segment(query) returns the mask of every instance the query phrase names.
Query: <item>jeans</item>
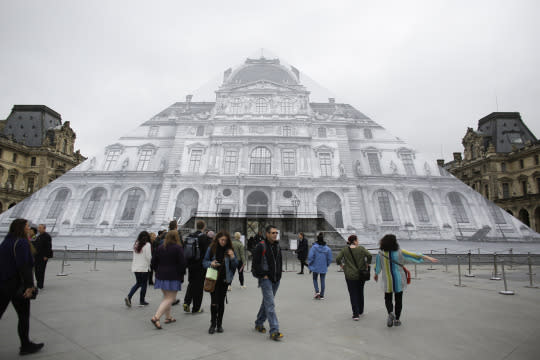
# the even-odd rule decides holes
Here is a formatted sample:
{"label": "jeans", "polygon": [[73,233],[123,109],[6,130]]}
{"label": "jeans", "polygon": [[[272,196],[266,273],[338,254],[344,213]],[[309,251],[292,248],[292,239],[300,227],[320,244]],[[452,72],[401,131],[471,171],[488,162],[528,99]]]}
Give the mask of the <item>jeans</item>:
{"label": "jeans", "polygon": [[131,300],[132,297],[139,287],[141,288],[140,295],[140,304],[144,303],[147,288],[148,276],[148,272],[135,272],[136,282],[136,283],[131,289],[127,297]]}
{"label": "jeans", "polygon": [[[313,272],[313,282],[316,294],[317,293],[320,293],[321,298],[322,297],[324,297],[325,287],[325,278],[326,274]],[[318,280],[318,276],[320,275],[321,285],[321,291],[319,292]]]}
{"label": "jeans", "polygon": [[238,275],[241,286],[245,285],[244,284],[244,272],[243,268],[240,272],[240,270],[243,265],[244,264],[240,261],[239,260],[238,267]]}
{"label": "jeans", "polygon": [[210,293],[211,297],[211,327],[218,327],[222,326],[222,322],[224,313],[225,303],[227,292],[227,283],[222,280],[218,279],[216,283],[214,292]]}
{"label": "jeans", "polygon": [[[399,321],[402,310],[402,304],[403,292],[397,292],[399,293],[394,293],[395,300],[395,316],[398,321]],[[387,309],[388,314],[389,313],[393,312],[394,308],[392,301],[392,295],[393,293],[385,293],[385,305]]]}
{"label": "jeans", "polygon": [[263,299],[255,323],[258,326],[262,326],[267,319],[269,323],[270,329],[270,334],[274,333],[279,332],[279,326],[277,316],[275,311],[275,307],[274,298],[276,294],[279,287],[280,282],[273,283],[270,279],[259,279],[258,282],[262,292]]}
{"label": "jeans", "polygon": [[35,265],[35,276],[38,288],[43,288],[44,286],[44,282],[45,272],[48,260],[43,260],[43,257],[39,256],[36,256]]}
{"label": "jeans", "polygon": [[364,289],[365,281],[359,280],[346,280],[349,293],[353,316],[357,316],[363,314],[364,310]]}

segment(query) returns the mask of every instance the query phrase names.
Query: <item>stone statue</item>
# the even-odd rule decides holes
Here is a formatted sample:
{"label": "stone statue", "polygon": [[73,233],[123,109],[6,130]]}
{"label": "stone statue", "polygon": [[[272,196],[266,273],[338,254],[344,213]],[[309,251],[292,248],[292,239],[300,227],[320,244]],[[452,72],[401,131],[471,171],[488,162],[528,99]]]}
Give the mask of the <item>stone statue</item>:
{"label": "stone statue", "polygon": [[87,170],[93,170],[95,166],[96,162],[96,158],[94,157],[92,157],[89,162],[89,165]]}
{"label": "stone statue", "polygon": [[397,175],[398,173],[398,169],[396,164],[392,161],[390,162],[390,166],[391,174],[393,175]]}
{"label": "stone statue", "polygon": [[340,161],[340,162],[338,166],[339,171],[340,175],[340,177],[346,177],[345,168],[343,162]]}
{"label": "stone statue", "polygon": [[123,161],[121,169],[122,171],[126,171],[129,165],[129,158],[127,158]]}
{"label": "stone statue", "polygon": [[356,160],[355,166],[355,170],[356,174],[358,177],[362,176],[362,170],[360,160]]}
{"label": "stone statue", "polygon": [[166,158],[162,158],[160,164],[159,170],[161,171],[165,171],[167,166],[167,162]]}
{"label": "stone statue", "polygon": [[427,176],[431,176],[431,169],[427,161],[426,161],[424,165],[424,169]]}

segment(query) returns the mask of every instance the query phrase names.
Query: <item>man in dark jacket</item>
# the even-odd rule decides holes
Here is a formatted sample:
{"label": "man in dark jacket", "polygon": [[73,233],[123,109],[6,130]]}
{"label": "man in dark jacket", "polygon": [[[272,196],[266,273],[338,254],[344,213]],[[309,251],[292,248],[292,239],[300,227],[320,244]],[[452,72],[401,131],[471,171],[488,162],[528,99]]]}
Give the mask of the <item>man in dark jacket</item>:
{"label": "man in dark jacket", "polygon": [[307,264],[306,261],[308,254],[308,243],[307,238],[306,240],[304,234],[305,233],[301,232],[298,235],[298,240],[297,251],[296,251],[298,259],[300,262],[301,267],[301,271],[296,274],[304,274],[304,266],[308,265]]}
{"label": "man in dark jacket", "polygon": [[46,226],[43,224],[38,224],[38,235],[34,243],[37,252],[35,256],[35,275],[38,289],[43,289],[46,266],[49,258],[52,258],[53,254],[52,249],[52,240],[50,235],[46,231]]}
{"label": "man in dark jacket", "polygon": [[185,312],[190,312],[191,303],[193,300],[193,307],[191,311],[193,314],[203,312],[201,305],[203,298],[203,290],[205,275],[205,273],[202,262],[211,241],[205,233],[206,223],[202,220],[196,221],[196,227],[197,231],[189,235],[189,237],[194,237],[198,238],[198,245],[200,253],[200,258],[187,264],[189,270],[188,277],[188,284],[184,300],[183,308]]}
{"label": "man in dark jacket", "polygon": [[281,249],[277,239],[278,235],[278,231],[275,226],[269,225],[266,229],[266,239],[263,239],[256,247],[253,253],[252,273],[258,280],[258,286],[261,288],[263,300],[255,322],[255,329],[262,333],[267,333],[263,323],[268,319],[270,327],[270,338],[277,341],[284,337],[279,331],[279,326],[275,308],[274,299],[280,283],[282,272],[282,262]]}

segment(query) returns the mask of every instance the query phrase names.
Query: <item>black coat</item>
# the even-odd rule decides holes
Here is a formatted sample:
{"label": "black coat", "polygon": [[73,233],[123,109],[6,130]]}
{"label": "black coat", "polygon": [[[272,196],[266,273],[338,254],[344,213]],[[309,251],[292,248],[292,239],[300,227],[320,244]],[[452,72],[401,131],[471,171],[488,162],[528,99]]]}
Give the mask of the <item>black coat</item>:
{"label": "black coat", "polygon": [[[277,241],[272,245],[268,240],[264,240],[264,246],[262,242],[258,243],[253,253],[252,270],[253,275],[258,278],[264,278],[266,275],[273,283],[280,281],[282,274],[282,258],[281,249]],[[262,268],[262,258],[264,252],[268,265],[268,271],[264,271]]]}
{"label": "black coat", "polygon": [[46,232],[42,233],[42,234],[38,235],[34,243],[37,252],[36,256],[42,258],[44,257],[51,258],[53,257],[52,244],[52,239],[50,235]]}
{"label": "black coat", "polygon": [[298,247],[296,253],[297,251],[297,256],[299,260],[306,260],[308,255],[308,240],[304,238],[299,242]]}

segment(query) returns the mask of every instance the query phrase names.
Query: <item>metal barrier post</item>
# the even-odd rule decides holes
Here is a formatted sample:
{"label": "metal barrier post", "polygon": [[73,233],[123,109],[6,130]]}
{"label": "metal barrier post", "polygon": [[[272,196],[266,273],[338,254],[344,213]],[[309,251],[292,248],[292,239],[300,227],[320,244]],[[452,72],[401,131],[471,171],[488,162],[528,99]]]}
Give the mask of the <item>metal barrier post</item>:
{"label": "metal barrier post", "polygon": [[533,281],[533,276],[535,275],[532,271],[532,264],[531,255],[529,251],[528,256],[528,262],[529,274],[528,272],[529,278],[529,285],[524,287],[531,288],[538,288],[538,286],[534,286]]}
{"label": "metal barrier post", "polygon": [[92,261],[91,260],[90,249],[90,244],[88,244],[87,254],[88,256],[88,262]]}
{"label": "metal barrier post", "polygon": [[506,275],[505,272],[504,261],[502,261],[501,264],[503,278],[504,284],[504,290],[498,292],[501,294],[506,295],[513,295],[515,294],[514,291],[510,290],[508,290],[507,285]]}
{"label": "metal barrier post", "polygon": [[286,252],[285,261],[285,271],[288,271],[288,252]]}
{"label": "metal barrier post", "polygon": [[66,251],[68,250],[64,250],[63,258],[61,268],[60,274],[59,272],[56,276],[67,276],[68,274],[64,272],[64,269],[66,257]]}
{"label": "metal barrier post", "polygon": [[65,255],[63,260],[64,264],[62,265],[66,266],[70,266],[72,265],[67,262],[68,255],[67,252],[68,254],[67,246],[64,246],[64,251]]}
{"label": "metal barrier post", "polygon": [[464,287],[466,286],[462,284],[461,277],[461,271],[460,256],[457,256],[458,275],[458,284],[456,284],[454,285],[460,287]]}
{"label": "metal barrier post", "polygon": [[113,255],[112,253],[113,257],[113,261],[117,260],[116,259],[115,246],[115,245],[114,243],[112,249]]}
{"label": "metal barrier post", "polygon": [[415,262],[414,267],[414,277],[413,279],[417,280],[421,280],[420,279],[417,274],[417,265]]}
{"label": "metal barrier post", "polygon": [[468,254],[468,273],[464,275],[467,277],[475,277],[475,275],[471,273],[471,251],[469,251]]}
{"label": "metal barrier post", "polygon": [[493,261],[494,267],[492,275],[491,280],[501,280],[501,278],[499,276],[497,266],[497,254],[495,251]]}
{"label": "metal barrier post", "polygon": [[448,272],[448,259],[447,248],[445,248],[445,270],[443,271]]}
{"label": "metal barrier post", "polygon": [[[430,265],[428,269],[426,270],[435,270],[435,268],[433,268],[433,264],[434,263],[430,262]],[[430,254],[432,258],[433,256],[433,250],[430,250]]]}
{"label": "metal barrier post", "polygon": [[478,250],[478,259],[480,262],[481,259],[481,255],[480,257],[481,253],[481,249],[480,248],[476,249]]}
{"label": "metal barrier post", "polygon": [[93,271],[100,271],[97,268],[97,260],[98,252],[98,248],[95,248],[94,263],[93,269],[90,270]]}
{"label": "metal barrier post", "polygon": [[511,248],[509,249],[510,259],[510,269],[513,269],[513,249]]}

